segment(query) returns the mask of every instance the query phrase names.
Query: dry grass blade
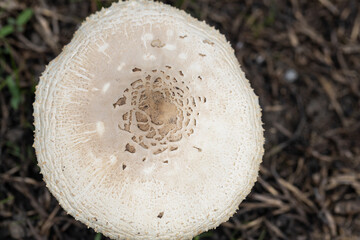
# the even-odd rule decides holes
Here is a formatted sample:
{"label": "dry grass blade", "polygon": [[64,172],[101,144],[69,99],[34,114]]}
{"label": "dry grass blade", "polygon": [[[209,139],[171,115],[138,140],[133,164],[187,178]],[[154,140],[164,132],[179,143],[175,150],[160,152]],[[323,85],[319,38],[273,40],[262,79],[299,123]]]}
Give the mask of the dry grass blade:
{"label": "dry grass blade", "polygon": [[336,226],[335,221],[332,215],[328,210],[324,210],[324,214],[327,221],[327,223],[330,229],[331,235],[334,236],[336,235]]}
{"label": "dry grass blade", "polygon": [[332,105],[342,122],[343,122],[344,126],[347,126],[346,121],[344,118],[344,114],[342,109],[341,106],[337,100],[336,92],[334,87],[332,83],[330,81],[323,77],[320,77],[319,80],[326,93],[330,100]]}
{"label": "dry grass blade", "polygon": [[279,195],[279,192],[267,182],[263,180],[261,176],[259,176],[258,179],[259,183],[270,193],[275,196]]}
{"label": "dry grass blade", "polygon": [[38,202],[35,198],[24,185],[21,185],[17,183],[14,183],[13,185],[16,190],[17,190],[25,196],[29,200],[32,207],[36,210],[39,215],[43,217],[47,217],[48,214],[46,212]]}
{"label": "dry grass blade", "polygon": [[356,42],[357,39],[359,35],[360,29],[360,9],[359,12],[358,12],[356,17],[354,23],[351,33],[350,37],[351,41],[352,42]]}
{"label": "dry grass blade", "polygon": [[332,14],[337,15],[339,14],[339,10],[338,9],[331,1],[327,0],[319,0],[319,2],[327,8]]}
{"label": "dry grass blade", "polygon": [[257,227],[260,227],[263,222],[264,222],[264,218],[258,218],[245,224],[240,224],[242,225],[237,224],[236,227],[239,229],[244,230]]}
{"label": "dry grass blade", "polygon": [[360,200],[350,200],[346,201],[340,202],[336,204],[334,209],[335,213],[340,214],[359,214],[360,212]]}
{"label": "dry grass blade", "polygon": [[60,209],[60,205],[59,205],[54,208],[54,209],[48,217],[44,223],[41,227],[40,234],[43,235],[48,236],[49,234],[50,229],[54,223],[53,221],[57,213],[58,213],[61,208]]}
{"label": "dry grass blade", "polygon": [[253,194],[252,197],[252,199],[269,204],[269,206],[276,206],[280,207],[283,206],[284,203],[280,200],[264,194]]}
{"label": "dry grass blade", "polygon": [[287,239],[287,237],[282,233],[280,229],[270,222],[266,220],[265,219],[265,223],[269,230],[278,238],[283,239]]}
{"label": "dry grass blade", "polygon": [[285,180],[280,178],[278,178],[277,181],[283,186],[287,189],[294,194],[295,197],[303,202],[307,205],[313,210],[316,211],[317,208],[316,207],[314,203],[308,199],[304,193],[302,192],[296,187]]}

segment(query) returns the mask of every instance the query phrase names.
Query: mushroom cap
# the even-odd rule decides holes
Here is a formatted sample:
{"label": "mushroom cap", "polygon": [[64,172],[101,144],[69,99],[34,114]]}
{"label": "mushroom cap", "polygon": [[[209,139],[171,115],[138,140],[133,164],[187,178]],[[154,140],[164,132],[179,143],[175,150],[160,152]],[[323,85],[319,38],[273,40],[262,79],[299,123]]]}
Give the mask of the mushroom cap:
{"label": "mushroom cap", "polygon": [[260,108],[257,98],[244,75],[230,45],[218,31],[195,19],[184,12],[163,4],[144,0],[120,2],[87,18],[60,55],[48,65],[37,87],[34,106],[35,130],[35,147],[39,165],[48,188],[67,212],[96,231],[115,239],[189,239],[228,220],[235,212],[241,202],[251,190],[256,180],[263,153],[264,142]]}

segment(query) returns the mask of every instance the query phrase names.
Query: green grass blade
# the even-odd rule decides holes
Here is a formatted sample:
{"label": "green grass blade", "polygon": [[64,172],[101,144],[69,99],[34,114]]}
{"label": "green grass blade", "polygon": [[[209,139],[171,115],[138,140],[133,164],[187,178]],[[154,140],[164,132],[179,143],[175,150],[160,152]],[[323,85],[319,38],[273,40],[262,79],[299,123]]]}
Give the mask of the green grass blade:
{"label": "green grass blade", "polygon": [[97,233],[94,238],[94,240],[101,240],[102,236],[102,234],[101,233]]}
{"label": "green grass blade", "polygon": [[16,25],[21,26],[25,25],[32,17],[33,16],[33,12],[32,9],[28,9],[30,8],[23,10],[18,16],[16,19]]}
{"label": "green grass blade", "polygon": [[18,109],[21,99],[21,95],[20,90],[17,84],[14,79],[10,76],[7,76],[6,81],[5,79],[8,88],[10,92],[11,96],[10,104],[13,109],[16,110]]}
{"label": "green grass blade", "polygon": [[11,25],[7,25],[3,27],[0,30],[0,38],[3,38],[13,33],[14,31],[14,27]]}

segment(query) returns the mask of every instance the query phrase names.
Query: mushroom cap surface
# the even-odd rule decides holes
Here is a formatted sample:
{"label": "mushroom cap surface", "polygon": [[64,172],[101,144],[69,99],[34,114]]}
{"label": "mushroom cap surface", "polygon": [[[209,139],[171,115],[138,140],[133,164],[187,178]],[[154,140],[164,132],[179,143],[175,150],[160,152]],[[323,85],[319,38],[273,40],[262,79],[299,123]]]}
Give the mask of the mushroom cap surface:
{"label": "mushroom cap surface", "polygon": [[34,105],[35,131],[35,147],[39,165],[48,188],[67,212],[96,231],[115,239],[189,239],[228,220],[235,212],[241,202],[251,190],[256,180],[263,153],[263,133],[259,103],[234,54],[233,50],[223,35],[213,28],[170,6],[150,1],[137,0],[126,2],[120,2],[91,16],[85,21],[61,54],[48,65],[39,82]]}

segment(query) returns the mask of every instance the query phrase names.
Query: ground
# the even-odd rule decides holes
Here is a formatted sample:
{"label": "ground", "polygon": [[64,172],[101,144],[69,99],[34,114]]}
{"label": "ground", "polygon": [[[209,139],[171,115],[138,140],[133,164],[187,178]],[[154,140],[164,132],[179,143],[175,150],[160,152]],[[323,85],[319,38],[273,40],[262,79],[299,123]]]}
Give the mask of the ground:
{"label": "ground", "polygon": [[[185,10],[198,19],[204,20],[221,31],[230,42],[243,69],[259,97],[262,108],[266,142],[265,152],[259,178],[252,192],[240,206],[238,212],[228,221],[217,228],[195,238],[200,239],[360,239],[360,68],[360,3],[356,0],[279,0],[170,0],[165,2]],[[70,40],[73,34],[85,17],[103,7],[109,7],[111,0],[0,0],[0,239],[106,239],[101,235],[87,228],[65,213],[46,188],[39,171],[33,147],[32,103],[34,99],[34,90],[40,75],[49,61],[53,59]]]}

